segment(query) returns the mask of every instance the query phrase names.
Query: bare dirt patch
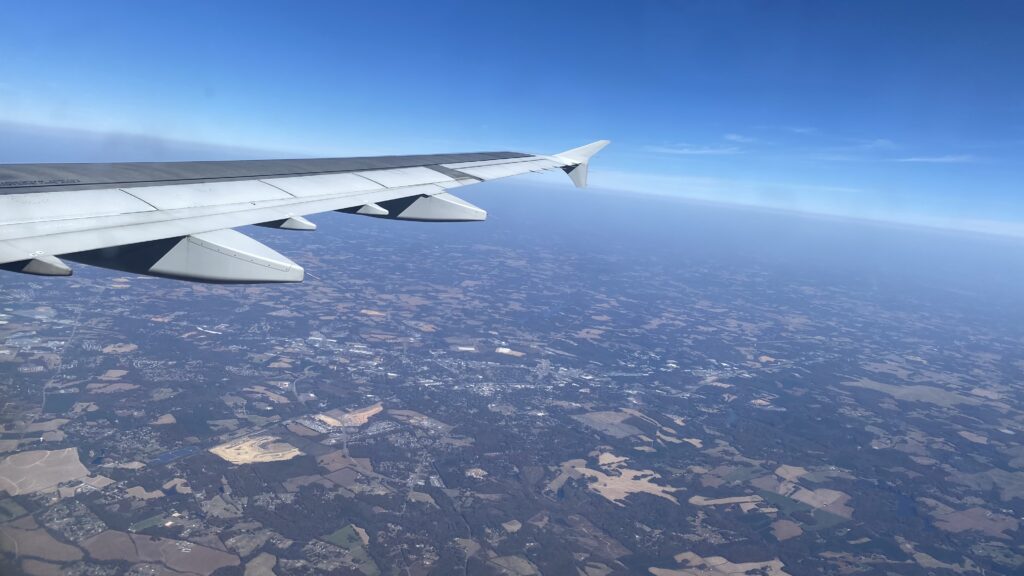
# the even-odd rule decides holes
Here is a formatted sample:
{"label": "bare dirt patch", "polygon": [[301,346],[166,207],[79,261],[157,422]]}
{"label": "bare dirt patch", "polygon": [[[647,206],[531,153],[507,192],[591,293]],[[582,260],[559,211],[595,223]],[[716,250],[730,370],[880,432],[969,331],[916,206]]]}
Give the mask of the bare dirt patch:
{"label": "bare dirt patch", "polygon": [[373,405],[346,413],[340,419],[343,426],[362,426],[366,424],[371,417],[379,413],[383,410],[383,405],[379,402]]}
{"label": "bare dirt patch", "polygon": [[277,437],[268,435],[263,435],[238,439],[210,448],[210,452],[234,464],[242,464],[281,461],[289,460],[302,454],[300,450],[285,442],[279,442]]}

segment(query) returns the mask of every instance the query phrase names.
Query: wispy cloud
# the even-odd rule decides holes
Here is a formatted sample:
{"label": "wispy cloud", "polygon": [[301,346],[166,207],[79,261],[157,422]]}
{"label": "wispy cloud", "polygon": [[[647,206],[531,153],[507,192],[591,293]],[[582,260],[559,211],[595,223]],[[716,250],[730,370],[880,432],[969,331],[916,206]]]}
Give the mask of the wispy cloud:
{"label": "wispy cloud", "polygon": [[966,154],[961,154],[957,155],[923,156],[897,158],[893,160],[897,162],[914,163],[931,163],[942,164],[969,163],[977,160],[974,156]]}
{"label": "wispy cloud", "polygon": [[785,130],[796,134],[800,134],[804,135],[816,133],[817,129],[812,127],[792,126],[787,126],[782,128]]}
{"label": "wispy cloud", "polygon": [[734,146],[704,146],[679,145],[675,146],[646,146],[645,149],[650,152],[674,155],[728,155],[742,153],[741,148]]}
{"label": "wispy cloud", "polygon": [[864,140],[853,146],[853,148],[865,150],[892,150],[899,147],[891,140],[884,138],[877,138],[872,140]]}
{"label": "wispy cloud", "polygon": [[983,216],[942,216],[907,208],[889,198],[890,194],[878,190],[827,185],[807,184],[683,175],[598,170],[591,174],[591,181],[600,183],[599,188],[621,192],[673,197],[688,200],[854,219],[977,233],[1011,236],[1024,238],[1024,222],[988,219]]}
{"label": "wispy cloud", "polygon": [[755,142],[755,138],[735,133],[728,133],[723,135],[723,139],[733,142],[740,143],[750,143]]}

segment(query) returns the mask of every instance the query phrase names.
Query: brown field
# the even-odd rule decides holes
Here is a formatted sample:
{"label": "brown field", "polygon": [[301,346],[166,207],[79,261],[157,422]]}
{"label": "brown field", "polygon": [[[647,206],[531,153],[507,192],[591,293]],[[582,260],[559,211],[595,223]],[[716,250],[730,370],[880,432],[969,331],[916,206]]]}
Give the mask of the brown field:
{"label": "brown field", "polygon": [[318,457],[318,464],[329,471],[333,472],[341,469],[348,468],[356,469],[362,473],[372,475],[374,472],[370,458],[352,458],[346,455],[343,450],[338,450]]}
{"label": "brown field", "polygon": [[63,425],[70,421],[66,419],[54,419],[46,421],[33,423],[26,426],[23,431],[31,433],[38,432],[49,432],[58,430]]}
{"label": "brown field", "polygon": [[[781,495],[803,503],[810,506],[848,519],[852,518],[853,508],[848,505],[851,496],[843,492],[826,488],[808,489],[779,475],[771,475],[754,479],[751,483],[755,487]],[[798,477],[807,473],[802,468],[783,466],[778,469],[789,477]]]}
{"label": "brown field", "polygon": [[275,572],[273,570],[277,561],[276,557],[268,553],[263,552],[248,562],[245,567],[244,576],[274,576]]}
{"label": "brown field", "polygon": [[802,476],[806,475],[808,471],[801,467],[786,465],[781,465],[775,470],[775,474],[780,477],[791,482],[797,482]]}
{"label": "brown field", "polygon": [[190,494],[193,492],[184,478],[175,478],[165,482],[162,486],[162,490],[174,490],[179,494]]}
{"label": "brown field", "polygon": [[291,401],[286,397],[261,385],[259,386],[248,387],[244,389],[245,392],[249,392],[261,395],[274,403],[283,404],[287,404]]}
{"label": "brown field", "polygon": [[604,459],[610,463],[600,467],[604,470],[587,469],[585,459],[576,459],[567,461],[562,464],[560,473],[548,485],[547,490],[557,492],[568,478],[587,478],[593,480],[587,484],[589,488],[609,500],[623,507],[625,500],[630,494],[645,493],[664,498],[678,505],[678,501],[672,494],[677,488],[656,484],[652,481],[661,476],[650,470],[632,470],[625,467],[626,459],[613,457]]}
{"label": "brown field", "polygon": [[146,489],[141,486],[135,486],[125,490],[128,495],[141,500],[149,500],[164,497],[165,494],[160,490],[147,491]]}
{"label": "brown field", "polygon": [[333,488],[335,486],[330,481],[319,475],[307,475],[305,476],[299,476],[291,478],[283,482],[283,486],[287,492],[298,492],[301,487],[309,485],[318,484],[329,489]]}
{"label": "brown field", "polygon": [[7,457],[0,461],[0,490],[6,490],[11,496],[51,490],[61,483],[83,478],[90,473],[79,460],[77,448],[50,451],[44,450],[21,452]]}
{"label": "brown field", "polygon": [[28,556],[58,562],[68,562],[82,559],[83,555],[82,551],[75,547],[59,542],[38,525],[32,517],[27,517],[0,527],[0,550],[19,556]]}
{"label": "brown field", "polygon": [[388,414],[401,422],[415,426],[444,433],[449,432],[453,427],[433,418],[412,410],[407,410],[389,409]]}
{"label": "brown field", "polygon": [[168,413],[160,416],[156,420],[152,422],[152,425],[168,425],[175,424],[177,421],[173,414]]}
{"label": "brown field", "polygon": [[22,570],[27,574],[34,576],[62,576],[61,566],[59,565],[32,559],[26,559],[22,561]]}
{"label": "brown field", "polygon": [[979,444],[988,444],[988,438],[983,435],[968,431],[959,431],[958,434],[965,439],[971,442]]}
{"label": "brown field", "polygon": [[790,520],[781,519],[772,523],[772,531],[773,535],[777,540],[782,541],[799,536],[804,533],[799,524]]}
{"label": "brown field", "polygon": [[408,500],[415,502],[426,504],[437,507],[436,502],[432,496],[426,493],[411,491],[408,495]]}
{"label": "brown field", "polygon": [[509,533],[516,533],[523,527],[520,521],[514,519],[509,521],[502,523],[502,527]]}
{"label": "brown field", "polygon": [[689,503],[698,506],[705,506],[726,505],[746,503],[758,503],[763,501],[762,497],[755,495],[717,498],[708,498],[699,495],[695,495],[689,499]]}
{"label": "brown field", "polygon": [[755,573],[765,576],[790,576],[783,570],[784,564],[778,559],[759,562],[734,563],[721,556],[702,557],[692,552],[685,552],[676,555],[675,560],[684,566],[677,569],[671,569],[652,567],[648,571],[655,576],[736,576]]}
{"label": "brown field", "polygon": [[135,351],[138,347],[136,344],[124,343],[118,343],[109,345],[103,348],[101,352],[108,354],[118,354],[131,352]]}
{"label": "brown field", "polygon": [[939,387],[915,384],[911,385],[893,385],[877,382],[867,379],[861,379],[841,383],[846,386],[870,389],[887,394],[899,400],[923,402],[945,407],[950,407],[960,404],[976,405],[983,403],[976,398],[964,396],[955,392]]}
{"label": "brown field", "polygon": [[21,443],[21,440],[8,440],[0,440],[0,452],[12,452],[17,450]]}
{"label": "brown field", "polygon": [[172,570],[180,572],[188,572],[206,576],[221,568],[239,565],[240,561],[236,555],[189,542],[108,530],[84,541],[83,545],[93,558],[103,561],[120,560],[132,563],[148,562],[160,564]]}
{"label": "brown field", "polygon": [[107,394],[119,392],[128,391],[139,388],[139,385],[117,382],[119,383],[92,383],[87,385],[86,387],[91,393],[100,394]]}
{"label": "brown field", "polygon": [[302,454],[298,449],[284,442],[278,442],[278,437],[267,435],[238,439],[210,448],[210,452],[233,464],[242,464],[281,461],[289,460]]}
{"label": "brown field", "polygon": [[102,380],[115,380],[124,376],[129,372],[126,370],[116,369],[107,370],[99,379]]}
{"label": "brown field", "polygon": [[500,572],[504,574],[510,574],[518,576],[527,576],[540,574],[538,568],[525,557],[516,555],[517,556],[501,556],[490,559],[489,562],[499,568]]}
{"label": "brown field", "polygon": [[930,507],[930,512],[937,527],[948,532],[958,533],[966,531],[978,531],[997,538],[1011,538],[1005,532],[1018,530],[1020,522],[1012,517],[978,507],[958,511],[935,500],[923,497],[920,501]]}

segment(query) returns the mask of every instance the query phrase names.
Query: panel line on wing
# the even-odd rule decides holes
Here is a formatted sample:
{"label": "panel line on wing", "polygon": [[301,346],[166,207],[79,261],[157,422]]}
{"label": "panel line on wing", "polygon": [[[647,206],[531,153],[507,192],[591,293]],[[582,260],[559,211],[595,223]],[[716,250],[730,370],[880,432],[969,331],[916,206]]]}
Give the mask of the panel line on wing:
{"label": "panel line on wing", "polygon": [[281,187],[276,185],[269,181],[260,179],[262,180],[257,180],[262,183],[272,187],[294,198],[299,198],[296,195]]}
{"label": "panel line on wing", "polygon": [[148,202],[144,199],[137,196],[133,194],[127,189],[119,188],[118,190],[123,193],[134,198],[146,204],[155,210],[159,210],[159,208]]}

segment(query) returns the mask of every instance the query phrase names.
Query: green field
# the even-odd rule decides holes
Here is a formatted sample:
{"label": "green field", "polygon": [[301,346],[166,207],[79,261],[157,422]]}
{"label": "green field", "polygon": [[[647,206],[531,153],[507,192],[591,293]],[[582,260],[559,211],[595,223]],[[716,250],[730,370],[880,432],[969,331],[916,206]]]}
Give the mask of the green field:
{"label": "green field", "polygon": [[348,550],[361,572],[367,576],[379,576],[380,572],[378,567],[368,553],[363,545],[362,541],[351,523],[344,527],[328,535],[322,537],[322,540]]}
{"label": "green field", "polygon": [[24,508],[11,498],[0,500],[0,522],[5,522],[19,517],[27,513],[27,512]]}
{"label": "green field", "polygon": [[136,533],[157,526],[162,525],[164,521],[164,514],[157,514],[132,524],[129,528],[129,532]]}

